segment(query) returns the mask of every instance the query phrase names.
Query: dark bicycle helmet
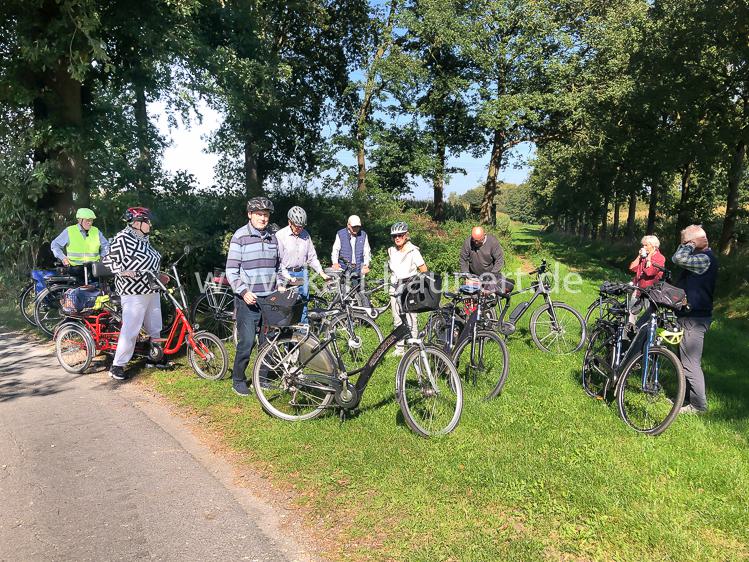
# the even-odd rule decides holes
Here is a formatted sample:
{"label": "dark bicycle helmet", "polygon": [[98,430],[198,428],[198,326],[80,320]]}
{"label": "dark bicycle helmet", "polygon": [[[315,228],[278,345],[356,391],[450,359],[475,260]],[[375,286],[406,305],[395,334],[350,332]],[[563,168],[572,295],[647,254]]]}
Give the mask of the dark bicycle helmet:
{"label": "dark bicycle helmet", "polygon": [[143,207],[130,207],[123,213],[122,219],[129,224],[134,222],[137,220],[152,220],[152,215],[150,209]]}
{"label": "dark bicycle helmet", "polygon": [[299,206],[294,206],[289,210],[288,215],[288,219],[295,225],[302,227],[306,226],[307,222],[307,215],[303,208]]}
{"label": "dark bicycle helmet", "polygon": [[258,211],[266,211],[274,212],[274,206],[271,200],[266,197],[258,196],[259,197],[254,197],[248,200],[247,207],[247,212]]}
{"label": "dark bicycle helmet", "polygon": [[408,232],[408,224],[404,222],[395,222],[391,227],[390,231],[390,235],[393,236],[399,234],[403,234]]}

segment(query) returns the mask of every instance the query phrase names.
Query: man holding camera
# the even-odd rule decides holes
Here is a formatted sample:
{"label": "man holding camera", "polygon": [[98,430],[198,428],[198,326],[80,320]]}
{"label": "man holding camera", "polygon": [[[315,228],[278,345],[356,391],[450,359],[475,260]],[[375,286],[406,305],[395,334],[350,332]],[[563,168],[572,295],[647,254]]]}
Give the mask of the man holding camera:
{"label": "man holding camera", "polygon": [[712,321],[713,297],[717,278],[718,260],[710,248],[705,231],[700,225],[690,225],[681,231],[681,244],[672,257],[672,262],[684,269],[679,284],[686,292],[690,310],[679,314],[684,334],[679,347],[680,356],[687,382],[687,391],[684,405],[679,413],[703,413],[707,411],[707,402],[704,375],[701,366],[701,362],[705,335]]}

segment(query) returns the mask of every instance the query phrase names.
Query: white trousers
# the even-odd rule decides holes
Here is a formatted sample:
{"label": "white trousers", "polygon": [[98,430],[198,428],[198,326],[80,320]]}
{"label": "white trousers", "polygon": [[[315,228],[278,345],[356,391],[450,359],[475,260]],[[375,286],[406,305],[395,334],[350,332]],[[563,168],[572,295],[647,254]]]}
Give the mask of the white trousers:
{"label": "white trousers", "polygon": [[[400,317],[401,309],[400,303],[398,298],[391,296],[390,300],[394,326],[396,328],[402,324]],[[406,313],[406,320],[411,332],[412,338],[418,338],[418,330],[417,313]],[[403,347],[405,343],[399,342],[398,346]]]}
{"label": "white trousers", "polygon": [[152,338],[159,338],[162,327],[160,297],[157,293],[142,295],[121,295],[123,320],[115,355],[112,365],[124,367],[132,357],[136,341],[141,328],[144,327],[147,334]]}

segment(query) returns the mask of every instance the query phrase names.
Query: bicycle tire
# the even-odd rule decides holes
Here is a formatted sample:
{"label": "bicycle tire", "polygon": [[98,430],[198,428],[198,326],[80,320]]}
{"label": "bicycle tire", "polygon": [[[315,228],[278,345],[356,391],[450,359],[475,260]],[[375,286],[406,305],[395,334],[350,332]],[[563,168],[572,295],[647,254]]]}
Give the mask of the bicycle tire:
{"label": "bicycle tire", "polygon": [[54,335],[55,347],[55,354],[60,365],[66,372],[77,374],[85,372],[90,366],[95,355],[95,343],[88,329],[77,322],[69,322],[61,325],[56,331]]}
{"label": "bicycle tire", "polygon": [[187,356],[188,362],[197,375],[203,379],[212,380],[220,380],[226,378],[229,364],[228,355],[222,340],[214,334],[206,331],[199,331],[194,334],[192,338],[196,346],[200,345],[206,348],[204,351],[208,351],[211,355],[204,359],[199,356],[196,349],[188,341]]}
{"label": "bicycle tire", "polygon": [[[637,432],[653,436],[663,433],[677,416],[682,405],[686,390],[686,383],[681,362],[673,352],[661,346],[651,346],[648,351],[647,371],[643,374],[637,368],[645,354],[641,352],[628,363],[619,379],[616,392],[619,415],[626,424]],[[677,380],[664,382],[662,368],[668,362],[671,366]],[[646,423],[644,419],[651,419],[656,423]],[[644,407],[648,407],[648,413],[642,414]],[[662,378],[655,383],[653,376]],[[661,358],[666,362],[660,363]],[[655,411],[656,415],[650,414]]]}
{"label": "bicycle tire", "polygon": [[[280,336],[259,350],[253,369],[252,381],[256,396],[264,411],[275,418],[293,422],[313,419],[323,414],[329,407],[334,397],[334,389],[325,383],[332,375],[323,371],[320,364],[313,359],[301,373],[297,368],[301,347],[295,351],[289,349],[298,346],[299,336]],[[311,337],[301,346],[307,346],[306,351],[313,349],[318,339]],[[333,361],[327,349],[320,353],[329,355],[328,360]]]}
{"label": "bicycle tire", "polygon": [[595,399],[604,399],[611,381],[613,349],[609,341],[613,334],[610,329],[602,326],[593,330],[586,347],[581,374],[583,388],[587,395]]}
{"label": "bicycle tire", "polygon": [[[494,332],[489,330],[480,330],[476,332],[474,349],[479,355],[477,364],[470,359],[472,338],[468,338],[456,346],[452,354],[452,358],[463,385],[464,394],[478,396],[484,400],[489,400],[499,396],[506,382],[509,371],[509,355],[504,339]],[[492,349],[495,345],[499,349]]]}
{"label": "bicycle tire", "polygon": [[35,300],[34,317],[37,327],[49,337],[53,337],[54,329],[64,317],[61,311],[60,299],[66,290],[75,287],[71,285],[54,285],[44,289]]}
{"label": "bicycle tire", "polygon": [[384,339],[382,332],[376,322],[364,313],[351,312],[354,333],[350,335],[348,327],[348,319],[346,313],[342,313],[331,320],[329,325],[330,333],[336,333],[336,345],[344,364],[349,372],[361,368]]}
{"label": "bicycle tire", "polygon": [[[530,321],[530,333],[535,344],[540,350],[551,353],[566,354],[579,351],[585,343],[586,335],[584,320],[577,310],[563,302],[553,301],[542,306],[535,310]],[[572,336],[568,343],[559,344],[560,337],[565,335],[570,328]],[[559,328],[555,328],[552,324],[552,318],[549,311],[553,306]],[[548,333],[539,337],[539,330],[543,331],[544,327],[549,327]],[[559,311],[565,311],[570,314],[565,318]]]}
{"label": "bicycle tire", "polygon": [[189,315],[190,322],[193,326],[197,324],[200,330],[212,333],[224,341],[232,338],[233,326],[235,322],[234,317],[234,295],[229,291],[220,291],[220,296],[218,290],[212,295],[216,297],[215,304],[211,304],[208,293],[201,294],[192,304]]}
{"label": "bicycle tire", "polygon": [[[457,427],[462,413],[463,395],[461,380],[450,356],[439,348],[428,346],[423,347],[413,346],[405,353],[400,362],[396,376],[396,396],[405,421],[409,428],[419,436],[426,437],[449,434]],[[422,353],[426,355],[426,359],[437,385],[436,393],[434,386],[425,375],[424,360]]]}
{"label": "bicycle tire", "polygon": [[37,326],[37,325],[34,319],[34,309],[36,297],[35,282],[32,281],[25,285],[19,294],[18,301],[20,310],[24,320],[32,326]]}

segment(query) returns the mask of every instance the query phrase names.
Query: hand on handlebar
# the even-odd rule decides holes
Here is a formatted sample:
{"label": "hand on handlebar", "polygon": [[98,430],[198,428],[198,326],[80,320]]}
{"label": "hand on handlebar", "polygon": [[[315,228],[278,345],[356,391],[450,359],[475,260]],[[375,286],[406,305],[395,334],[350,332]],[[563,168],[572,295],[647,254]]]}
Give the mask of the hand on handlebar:
{"label": "hand on handlebar", "polygon": [[71,265],[71,264],[70,260],[66,257],[64,257],[63,256],[62,261],[63,266],[67,267]]}

